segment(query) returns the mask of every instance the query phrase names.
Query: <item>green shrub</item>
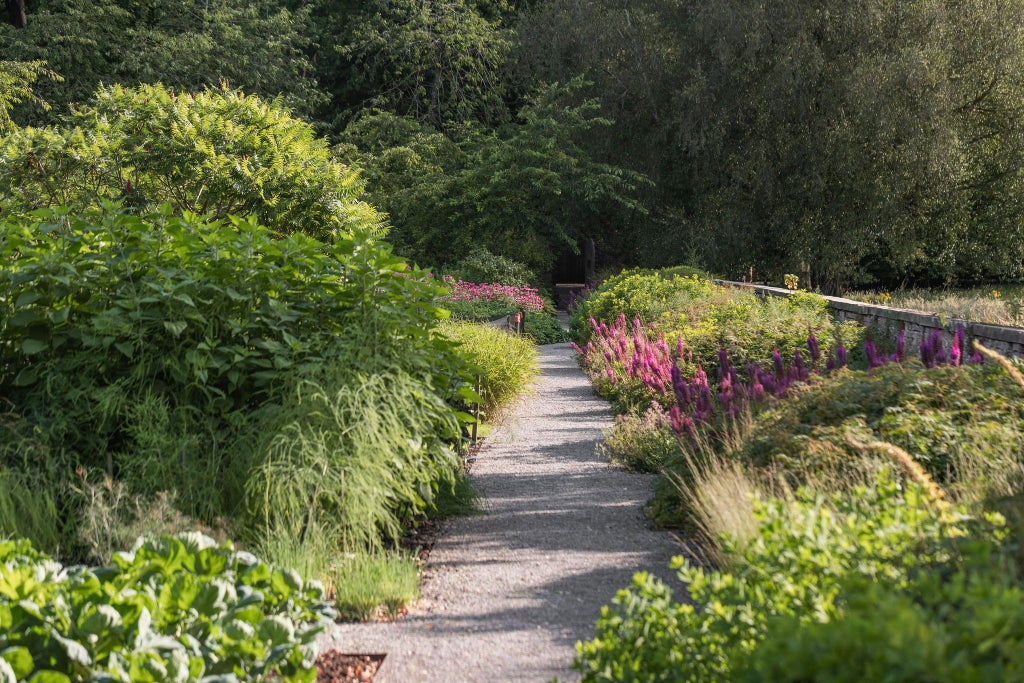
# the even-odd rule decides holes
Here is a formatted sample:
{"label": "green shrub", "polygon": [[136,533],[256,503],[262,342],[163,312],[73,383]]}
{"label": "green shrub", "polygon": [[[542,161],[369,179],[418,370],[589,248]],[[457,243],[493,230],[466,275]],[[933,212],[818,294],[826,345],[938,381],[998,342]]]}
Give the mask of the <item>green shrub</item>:
{"label": "green shrub", "polygon": [[667,309],[670,301],[681,293],[685,293],[691,298],[711,297],[718,289],[710,280],[697,275],[688,275],[658,271],[633,269],[624,271],[607,279],[592,293],[575,307],[570,318],[570,331],[573,338],[580,342],[590,339],[591,331],[588,319],[592,316],[596,321],[612,322],[621,314],[631,321],[638,316],[642,322],[650,322]]}
{"label": "green shrub", "polygon": [[177,213],[192,212],[220,218],[254,215],[279,235],[298,231],[324,240],[356,228],[381,230],[382,218],[360,198],[363,188],[355,171],[334,160],[326,141],[315,136],[312,126],[295,118],[279,100],[271,103],[233,91],[206,90],[193,94],[176,94],[158,84],[126,88],[117,85],[99,89],[93,102],[72,111],[64,127],[23,128],[0,140],[0,196],[6,212],[61,206],[77,211],[98,205],[104,200],[120,200],[129,208],[145,213],[168,201]]}
{"label": "green shrub", "polygon": [[446,300],[443,305],[451,313],[451,317],[457,320],[480,322],[492,320],[504,316],[516,313],[520,309],[514,302],[491,299],[468,299],[459,301]]}
{"label": "green shrub", "polygon": [[517,287],[532,287],[537,285],[537,276],[524,265],[504,256],[494,254],[484,247],[478,247],[454,264],[450,274],[457,280],[480,283],[494,283]]}
{"label": "green shrub", "polygon": [[1000,368],[989,366],[938,367],[924,372],[915,360],[901,365],[889,365],[869,371],[845,371],[823,379],[761,413],[735,456],[758,467],[779,467],[794,481],[805,481],[816,476],[839,472],[858,459],[859,451],[846,441],[849,434],[859,441],[882,440],[908,451],[938,482],[959,482],[958,464],[968,460],[990,460],[991,467],[1009,471],[1019,459],[1024,440],[1024,402],[1019,389]]}
{"label": "green shrub", "polygon": [[251,681],[315,681],[316,638],[333,616],[318,582],[306,582],[295,571],[267,565],[246,552],[236,552],[197,533],[148,540],[129,552],[114,554],[112,566],[90,568],[82,566],[65,568],[33,550],[26,541],[0,541],[0,611],[4,624],[0,637],[0,675],[6,680],[194,681],[217,675]]}
{"label": "green shrub", "polygon": [[[772,500],[755,507],[760,532],[744,545],[726,545],[731,571],[705,571],[677,558],[675,564],[690,596],[687,601],[675,601],[668,586],[644,573],[637,574],[631,588],[616,595],[613,608],[603,608],[596,639],[579,645],[576,666],[586,681],[730,681],[751,661],[752,653],[764,645],[778,651],[785,649],[775,629],[790,635],[797,626],[812,630],[843,618],[849,605],[862,601],[865,587],[874,584],[886,595],[903,593],[936,606],[930,617],[936,621],[965,619],[964,634],[973,628],[987,635],[974,641],[980,659],[1011,659],[1019,636],[1002,628],[1001,623],[1020,623],[1016,590],[1008,593],[1014,599],[1002,609],[987,601],[988,612],[974,615],[975,605],[925,597],[933,590],[957,591],[958,577],[980,572],[986,579],[1005,580],[1005,564],[991,561],[1000,553],[996,532],[987,524],[973,523],[956,513],[941,513],[914,484],[900,483],[884,475],[874,485],[826,498],[804,489],[793,502]],[[792,654],[808,660],[837,661],[827,650],[805,650]],[[832,680],[827,678],[796,677],[782,680]],[[873,619],[883,620],[889,615],[877,611]],[[987,636],[994,647],[981,646]],[[817,645],[841,642],[818,640]],[[777,680],[769,676],[749,680]],[[953,539],[966,537],[954,547]]]}
{"label": "green shrub", "polygon": [[467,322],[447,321],[440,326],[441,334],[459,344],[459,350],[480,375],[483,401],[482,407],[485,412],[489,413],[506,406],[531,384],[538,371],[536,349],[530,340],[511,335],[503,330],[493,326]]}
{"label": "green shrub", "polygon": [[660,406],[654,405],[640,416],[629,413],[618,415],[600,447],[601,452],[613,462],[636,472],[659,472],[666,460],[679,450],[679,444],[676,436],[670,426],[668,417]]}
{"label": "green shrub", "polygon": [[[273,423],[298,379],[327,367],[370,374],[391,368],[414,377],[427,405],[434,406],[459,383],[463,365],[450,343],[431,332],[441,313],[435,304],[442,289],[415,272],[410,274],[388,246],[358,229],[328,246],[298,233],[282,238],[249,218],[209,222],[190,215],[175,217],[166,206],[160,213],[137,217],[109,207],[98,213],[70,216],[62,209],[30,222],[9,221],[0,225],[0,340],[0,392],[15,405],[12,425],[0,433],[0,465],[35,472],[48,482],[73,482],[75,469],[98,470],[128,486],[130,494],[150,495],[174,489],[182,512],[209,522],[219,515],[235,515],[243,501],[247,460],[258,450],[261,427]],[[438,435],[425,433],[417,436],[427,443]]]}
{"label": "green shrub", "polygon": [[568,334],[562,327],[556,315],[546,312],[528,312],[525,319],[525,334],[532,338],[535,343],[539,345],[562,343],[568,341]]}

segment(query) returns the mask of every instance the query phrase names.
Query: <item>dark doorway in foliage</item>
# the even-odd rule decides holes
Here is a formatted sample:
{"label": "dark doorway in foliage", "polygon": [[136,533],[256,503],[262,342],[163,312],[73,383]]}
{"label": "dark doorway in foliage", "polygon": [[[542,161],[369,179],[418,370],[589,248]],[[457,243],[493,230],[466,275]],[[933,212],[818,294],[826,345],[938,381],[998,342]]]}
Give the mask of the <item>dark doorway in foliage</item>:
{"label": "dark doorway in foliage", "polygon": [[584,239],[579,242],[577,254],[567,251],[562,253],[557,259],[553,273],[553,283],[567,283],[580,284],[587,283],[593,280],[595,275],[595,245],[593,239]]}

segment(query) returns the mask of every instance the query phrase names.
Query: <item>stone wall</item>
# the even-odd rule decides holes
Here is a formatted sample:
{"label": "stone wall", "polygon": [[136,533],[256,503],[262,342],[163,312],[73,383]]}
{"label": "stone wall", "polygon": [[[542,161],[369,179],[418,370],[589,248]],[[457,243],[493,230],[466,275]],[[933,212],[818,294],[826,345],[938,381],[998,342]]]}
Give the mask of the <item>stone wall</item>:
{"label": "stone wall", "polygon": [[[985,346],[1004,354],[1024,357],[1024,329],[955,319],[944,319],[934,315],[855,301],[838,297],[825,297],[838,319],[855,321],[872,328],[882,335],[893,339],[901,328],[907,340],[908,354],[916,350],[924,336],[935,330],[943,330],[945,349],[949,348],[958,325],[963,324],[966,330],[969,344],[971,339],[977,339]],[[792,292],[788,289],[720,280],[720,284],[750,289],[760,296],[789,296]]]}

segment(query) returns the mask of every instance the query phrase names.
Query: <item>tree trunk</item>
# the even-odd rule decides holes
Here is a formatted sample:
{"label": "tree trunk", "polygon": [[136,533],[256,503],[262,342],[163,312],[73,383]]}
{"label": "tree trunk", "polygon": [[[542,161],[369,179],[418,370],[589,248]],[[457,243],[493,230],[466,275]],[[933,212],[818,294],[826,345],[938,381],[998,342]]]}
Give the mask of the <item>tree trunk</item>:
{"label": "tree trunk", "polygon": [[6,0],[9,23],[18,28],[25,28],[27,21],[25,10],[25,0]]}

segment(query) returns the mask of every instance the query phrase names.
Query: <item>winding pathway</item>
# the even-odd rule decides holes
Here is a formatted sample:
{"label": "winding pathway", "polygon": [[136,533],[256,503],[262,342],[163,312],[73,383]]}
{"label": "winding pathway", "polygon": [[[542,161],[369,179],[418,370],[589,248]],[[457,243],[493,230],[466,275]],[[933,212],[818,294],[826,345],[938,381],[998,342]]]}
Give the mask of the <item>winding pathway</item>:
{"label": "winding pathway", "polygon": [[668,533],[651,531],[642,518],[642,506],[650,498],[653,478],[613,468],[594,451],[612,417],[606,403],[596,395],[578,367],[569,344],[540,347],[542,375],[534,391],[485,442],[470,474],[480,493],[485,514],[454,519],[432,548],[422,600],[411,608],[408,616],[395,623],[339,625],[322,638],[321,646],[351,653],[387,653],[377,683],[547,681],[557,676],[560,681],[579,680],[571,668],[575,642],[595,637],[594,625],[602,607],[642,568],[669,579],[668,561],[681,550]]}

